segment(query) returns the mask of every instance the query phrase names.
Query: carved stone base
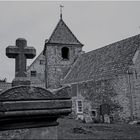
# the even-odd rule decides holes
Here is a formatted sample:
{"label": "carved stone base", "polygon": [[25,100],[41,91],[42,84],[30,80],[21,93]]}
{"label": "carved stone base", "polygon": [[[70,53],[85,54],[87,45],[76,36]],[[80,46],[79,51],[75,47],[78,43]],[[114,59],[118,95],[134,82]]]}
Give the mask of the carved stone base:
{"label": "carved stone base", "polygon": [[27,77],[16,77],[12,82],[12,87],[18,86],[22,85],[29,86],[31,82],[30,81]]}
{"label": "carved stone base", "polygon": [[12,130],[0,131],[0,138],[1,140],[5,139],[5,140],[7,139],[9,140],[24,139],[22,140],[33,139],[31,140],[36,139],[38,140],[43,139],[57,139],[57,126],[52,126],[54,127],[48,127],[32,128],[18,129]]}

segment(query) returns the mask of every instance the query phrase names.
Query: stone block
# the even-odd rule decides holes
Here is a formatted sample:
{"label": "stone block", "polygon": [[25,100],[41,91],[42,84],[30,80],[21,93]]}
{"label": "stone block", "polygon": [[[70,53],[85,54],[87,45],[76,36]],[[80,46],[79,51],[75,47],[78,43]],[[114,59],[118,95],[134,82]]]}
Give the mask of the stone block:
{"label": "stone block", "polygon": [[69,92],[70,92],[69,87],[67,87],[53,91],[53,92],[47,90],[40,87],[24,86],[18,86],[7,90],[0,95],[0,130],[18,129],[25,128],[32,128],[41,127],[54,126],[58,125],[57,120],[57,118],[61,116],[62,115],[67,115],[71,112],[71,108],[72,104],[70,99]]}

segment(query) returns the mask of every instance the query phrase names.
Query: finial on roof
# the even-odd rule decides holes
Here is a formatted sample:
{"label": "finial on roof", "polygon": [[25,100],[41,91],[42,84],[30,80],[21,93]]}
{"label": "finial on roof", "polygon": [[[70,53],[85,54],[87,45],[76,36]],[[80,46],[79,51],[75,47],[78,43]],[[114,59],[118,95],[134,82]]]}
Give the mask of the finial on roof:
{"label": "finial on roof", "polygon": [[64,6],[62,5],[60,5],[60,19],[62,19],[62,8],[64,8]]}

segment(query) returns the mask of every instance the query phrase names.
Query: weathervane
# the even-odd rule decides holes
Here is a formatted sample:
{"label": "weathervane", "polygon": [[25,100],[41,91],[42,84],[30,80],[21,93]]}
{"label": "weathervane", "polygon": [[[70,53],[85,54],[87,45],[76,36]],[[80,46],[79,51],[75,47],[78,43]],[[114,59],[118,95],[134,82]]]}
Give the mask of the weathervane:
{"label": "weathervane", "polygon": [[60,17],[62,20],[62,8],[64,8],[64,6],[62,5],[60,5]]}

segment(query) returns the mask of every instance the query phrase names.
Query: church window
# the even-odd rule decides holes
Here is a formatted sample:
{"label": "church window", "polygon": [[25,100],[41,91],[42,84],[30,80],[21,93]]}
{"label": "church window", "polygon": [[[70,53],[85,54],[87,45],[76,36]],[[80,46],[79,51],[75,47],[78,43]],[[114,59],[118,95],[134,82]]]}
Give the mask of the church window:
{"label": "church window", "polygon": [[77,100],[77,113],[83,113],[83,104],[82,100]]}
{"label": "church window", "polygon": [[31,71],[31,77],[36,77],[36,71]]}
{"label": "church window", "polygon": [[91,110],[91,113],[92,117],[96,117],[97,113],[96,110]]}
{"label": "church window", "polygon": [[67,60],[68,58],[69,60],[69,48],[65,47],[64,46],[61,50],[62,58]]}
{"label": "church window", "polygon": [[40,60],[40,65],[45,65],[45,60]]}

